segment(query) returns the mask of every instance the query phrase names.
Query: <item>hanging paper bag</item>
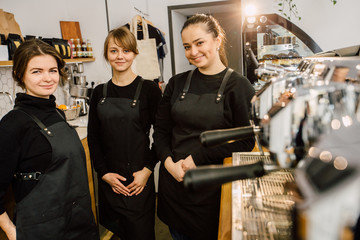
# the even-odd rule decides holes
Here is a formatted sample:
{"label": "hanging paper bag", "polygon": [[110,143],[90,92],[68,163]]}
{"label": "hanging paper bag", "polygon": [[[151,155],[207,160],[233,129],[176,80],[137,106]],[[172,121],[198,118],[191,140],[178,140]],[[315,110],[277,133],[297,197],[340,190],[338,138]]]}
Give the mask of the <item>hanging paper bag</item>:
{"label": "hanging paper bag", "polygon": [[6,12],[1,9],[0,10],[0,34],[2,34],[5,36],[8,53],[7,56],[3,56],[3,53],[4,49],[2,49],[2,55],[1,59],[3,60],[6,58],[9,58],[5,60],[12,60],[14,53],[17,48],[23,41],[23,39],[19,25],[16,21],[14,17],[14,14]]}
{"label": "hanging paper bag", "polygon": [[[149,38],[149,33],[147,24],[144,19],[140,17],[142,26],[143,36],[144,36],[142,40],[137,40],[137,46],[139,53],[136,57],[132,65],[132,69],[135,74],[139,75],[145,79],[152,80],[156,79],[160,77],[160,70],[157,53],[156,42],[154,38]],[[137,39],[137,22],[138,16],[135,16],[130,24],[130,31],[134,34],[136,39]]]}
{"label": "hanging paper bag", "polygon": [[19,24],[17,23],[15,19],[14,14],[7,12],[6,12],[1,9],[0,10],[0,33],[4,34],[6,39],[7,39],[9,33],[16,34],[20,36],[23,41],[23,39]]}

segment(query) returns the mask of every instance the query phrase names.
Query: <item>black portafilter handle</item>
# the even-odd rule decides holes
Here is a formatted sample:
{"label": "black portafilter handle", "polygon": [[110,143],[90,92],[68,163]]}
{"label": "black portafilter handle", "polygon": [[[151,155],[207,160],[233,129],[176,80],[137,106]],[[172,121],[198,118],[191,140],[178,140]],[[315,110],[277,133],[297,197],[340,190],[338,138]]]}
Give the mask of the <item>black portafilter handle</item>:
{"label": "black portafilter handle", "polygon": [[205,189],[209,187],[217,187],[224,183],[243,179],[259,177],[263,176],[265,173],[262,160],[255,163],[246,165],[236,166],[230,166],[214,165],[199,167],[187,171],[184,177],[184,185],[188,192],[195,192],[202,189]]}
{"label": "black portafilter handle", "polygon": [[226,129],[213,130],[205,131],[200,134],[200,140],[203,146],[208,147],[221,144],[239,140],[254,137],[256,133],[260,131],[260,127],[249,126],[245,126],[247,127],[241,127]]}

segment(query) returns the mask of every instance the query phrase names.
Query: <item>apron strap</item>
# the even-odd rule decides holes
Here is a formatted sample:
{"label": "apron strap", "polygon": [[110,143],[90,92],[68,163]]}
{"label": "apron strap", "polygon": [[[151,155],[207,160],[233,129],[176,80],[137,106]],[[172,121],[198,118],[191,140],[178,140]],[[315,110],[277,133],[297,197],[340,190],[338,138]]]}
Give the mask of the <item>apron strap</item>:
{"label": "apron strap", "polygon": [[142,85],[144,81],[143,77],[142,79],[141,77],[140,80],[136,90],[135,95],[133,101],[131,105],[131,107],[135,107],[138,101],[142,87]]}
{"label": "apron strap", "polygon": [[[137,104],[140,94],[142,87],[142,86],[144,79],[141,77],[135,93],[135,95],[131,105],[131,107],[135,107]],[[108,83],[107,81],[104,85],[103,90],[103,97],[100,101],[100,104],[102,104],[104,103],[107,96],[107,89]]]}
{"label": "apron strap", "polygon": [[[40,176],[43,174],[40,172],[32,172],[28,173],[15,173],[14,176],[15,179],[23,181],[36,181],[40,180]],[[30,117],[47,135],[52,136],[53,136],[52,132],[35,116],[32,114],[26,112],[19,107],[15,105],[14,110],[15,110],[19,111]],[[57,110],[57,111],[62,118],[62,116]]]}
{"label": "apron strap", "polygon": [[217,96],[215,102],[218,103],[219,103],[221,99],[223,96],[223,95],[227,82],[231,75],[234,70],[230,68],[228,68],[227,72],[226,72],[220,87],[218,91]]}
{"label": "apron strap", "polygon": [[184,100],[185,98],[186,93],[188,92],[191,81],[192,76],[194,71],[195,71],[195,69],[191,71],[190,72],[187,77],[182,93],[180,97],[180,101]]}
{"label": "apron strap", "polygon": [[33,172],[29,173],[16,173],[14,174],[14,178],[21,181],[39,181],[42,174],[41,172]]}
{"label": "apron strap", "polygon": [[56,107],[56,112],[59,114],[62,119],[66,121],[66,120],[62,114],[61,114],[59,109],[57,108]]}
{"label": "apron strap", "polygon": [[25,111],[18,107],[14,107],[14,109],[19,111],[22,112],[28,116],[43,130],[47,135],[52,137],[53,136],[54,136],[52,132],[35,116],[33,114],[25,112]]}
{"label": "apron strap", "polygon": [[107,87],[109,82],[106,82],[103,87],[103,98],[100,100],[100,104],[103,104],[104,103],[107,96]]}
{"label": "apron strap", "polygon": [[[230,68],[228,68],[227,72],[226,72],[221,84],[220,88],[219,88],[215,102],[218,104],[223,96],[223,95],[227,82],[234,70]],[[180,101],[185,99],[185,95],[186,95],[189,89],[190,84],[193,73],[196,70],[192,70],[188,75],[183,89],[182,93],[180,97]]]}

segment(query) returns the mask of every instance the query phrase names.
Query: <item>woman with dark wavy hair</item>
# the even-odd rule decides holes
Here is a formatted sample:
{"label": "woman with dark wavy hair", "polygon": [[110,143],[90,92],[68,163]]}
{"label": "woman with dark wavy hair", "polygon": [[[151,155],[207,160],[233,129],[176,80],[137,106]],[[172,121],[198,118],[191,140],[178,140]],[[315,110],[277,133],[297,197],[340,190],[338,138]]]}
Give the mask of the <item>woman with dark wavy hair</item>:
{"label": "woman with dark wavy hair", "polygon": [[[99,239],[98,229],[92,213],[84,150],[76,131],[66,122],[64,113],[56,108],[54,93],[59,83],[60,77],[64,75],[64,62],[55,48],[40,40],[36,39],[26,41],[19,46],[14,55],[12,72],[14,80],[26,92],[17,94],[14,110],[11,111],[1,119],[0,128],[0,226],[5,232],[10,240],[35,239],[39,240],[58,239],[86,239],[94,240]],[[4,208],[4,195],[10,184],[12,184],[16,205],[14,222],[11,221]]]}

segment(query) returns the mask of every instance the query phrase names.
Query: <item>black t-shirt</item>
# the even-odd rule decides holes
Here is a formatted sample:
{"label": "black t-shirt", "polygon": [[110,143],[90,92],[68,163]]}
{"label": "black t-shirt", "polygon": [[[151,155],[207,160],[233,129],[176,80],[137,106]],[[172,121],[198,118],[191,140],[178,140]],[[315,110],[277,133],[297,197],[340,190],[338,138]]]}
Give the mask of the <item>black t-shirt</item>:
{"label": "black t-shirt", "polygon": [[[104,83],[95,88],[91,99],[89,111],[88,132],[88,143],[89,145],[91,158],[94,164],[95,169],[100,177],[109,172],[108,171],[103,157],[104,153],[103,144],[101,139],[102,133],[101,123],[98,117],[97,106],[100,100],[103,96],[103,91]],[[148,80],[144,80],[139,98],[140,103],[139,104],[140,114],[139,112],[140,121],[145,132],[149,132],[150,128],[155,122],[155,116],[161,97],[161,92],[158,86],[152,81]],[[125,98],[132,99],[134,98],[136,89],[140,79],[139,75],[132,83],[126,86],[117,86],[110,80],[108,84],[107,97],[116,98]],[[152,171],[156,163],[155,157],[152,162],[148,162],[144,167],[148,167]],[[118,139],[118,144],[127,144],[127,139]]]}
{"label": "black t-shirt", "polygon": [[[13,189],[16,202],[18,202],[26,196],[36,185],[38,181],[19,181],[14,179],[14,173],[44,172],[51,161],[52,155],[52,151],[51,146],[46,137],[42,135],[38,126],[30,117],[19,111],[13,110],[2,118],[0,124],[0,212],[1,215],[4,211],[4,196],[10,184],[13,183]],[[56,108],[55,97],[51,95],[50,99],[37,98],[23,93],[18,93],[14,105],[20,107],[23,111],[35,115],[46,127],[61,121],[66,121],[57,113]]]}
{"label": "black t-shirt", "polygon": [[[167,85],[162,99],[159,106],[156,120],[154,136],[154,144],[160,161],[164,161],[168,156],[172,156],[172,148],[171,144],[172,132],[175,122],[171,114],[171,109],[183,89],[189,72],[183,72],[172,77]],[[251,105],[250,101],[255,93],[254,89],[247,78],[234,71],[231,75],[227,83],[224,93],[224,118],[231,123],[228,128],[245,126],[249,126],[249,112]],[[244,140],[235,142],[214,147],[207,148],[202,146],[193,152],[189,153],[193,158],[196,165],[221,164],[225,157],[230,157],[233,152],[243,152],[253,150],[255,140],[251,138]],[[193,74],[190,86],[188,92],[199,95],[207,93],[217,93],[227,69],[215,75],[204,75],[197,68]]]}

